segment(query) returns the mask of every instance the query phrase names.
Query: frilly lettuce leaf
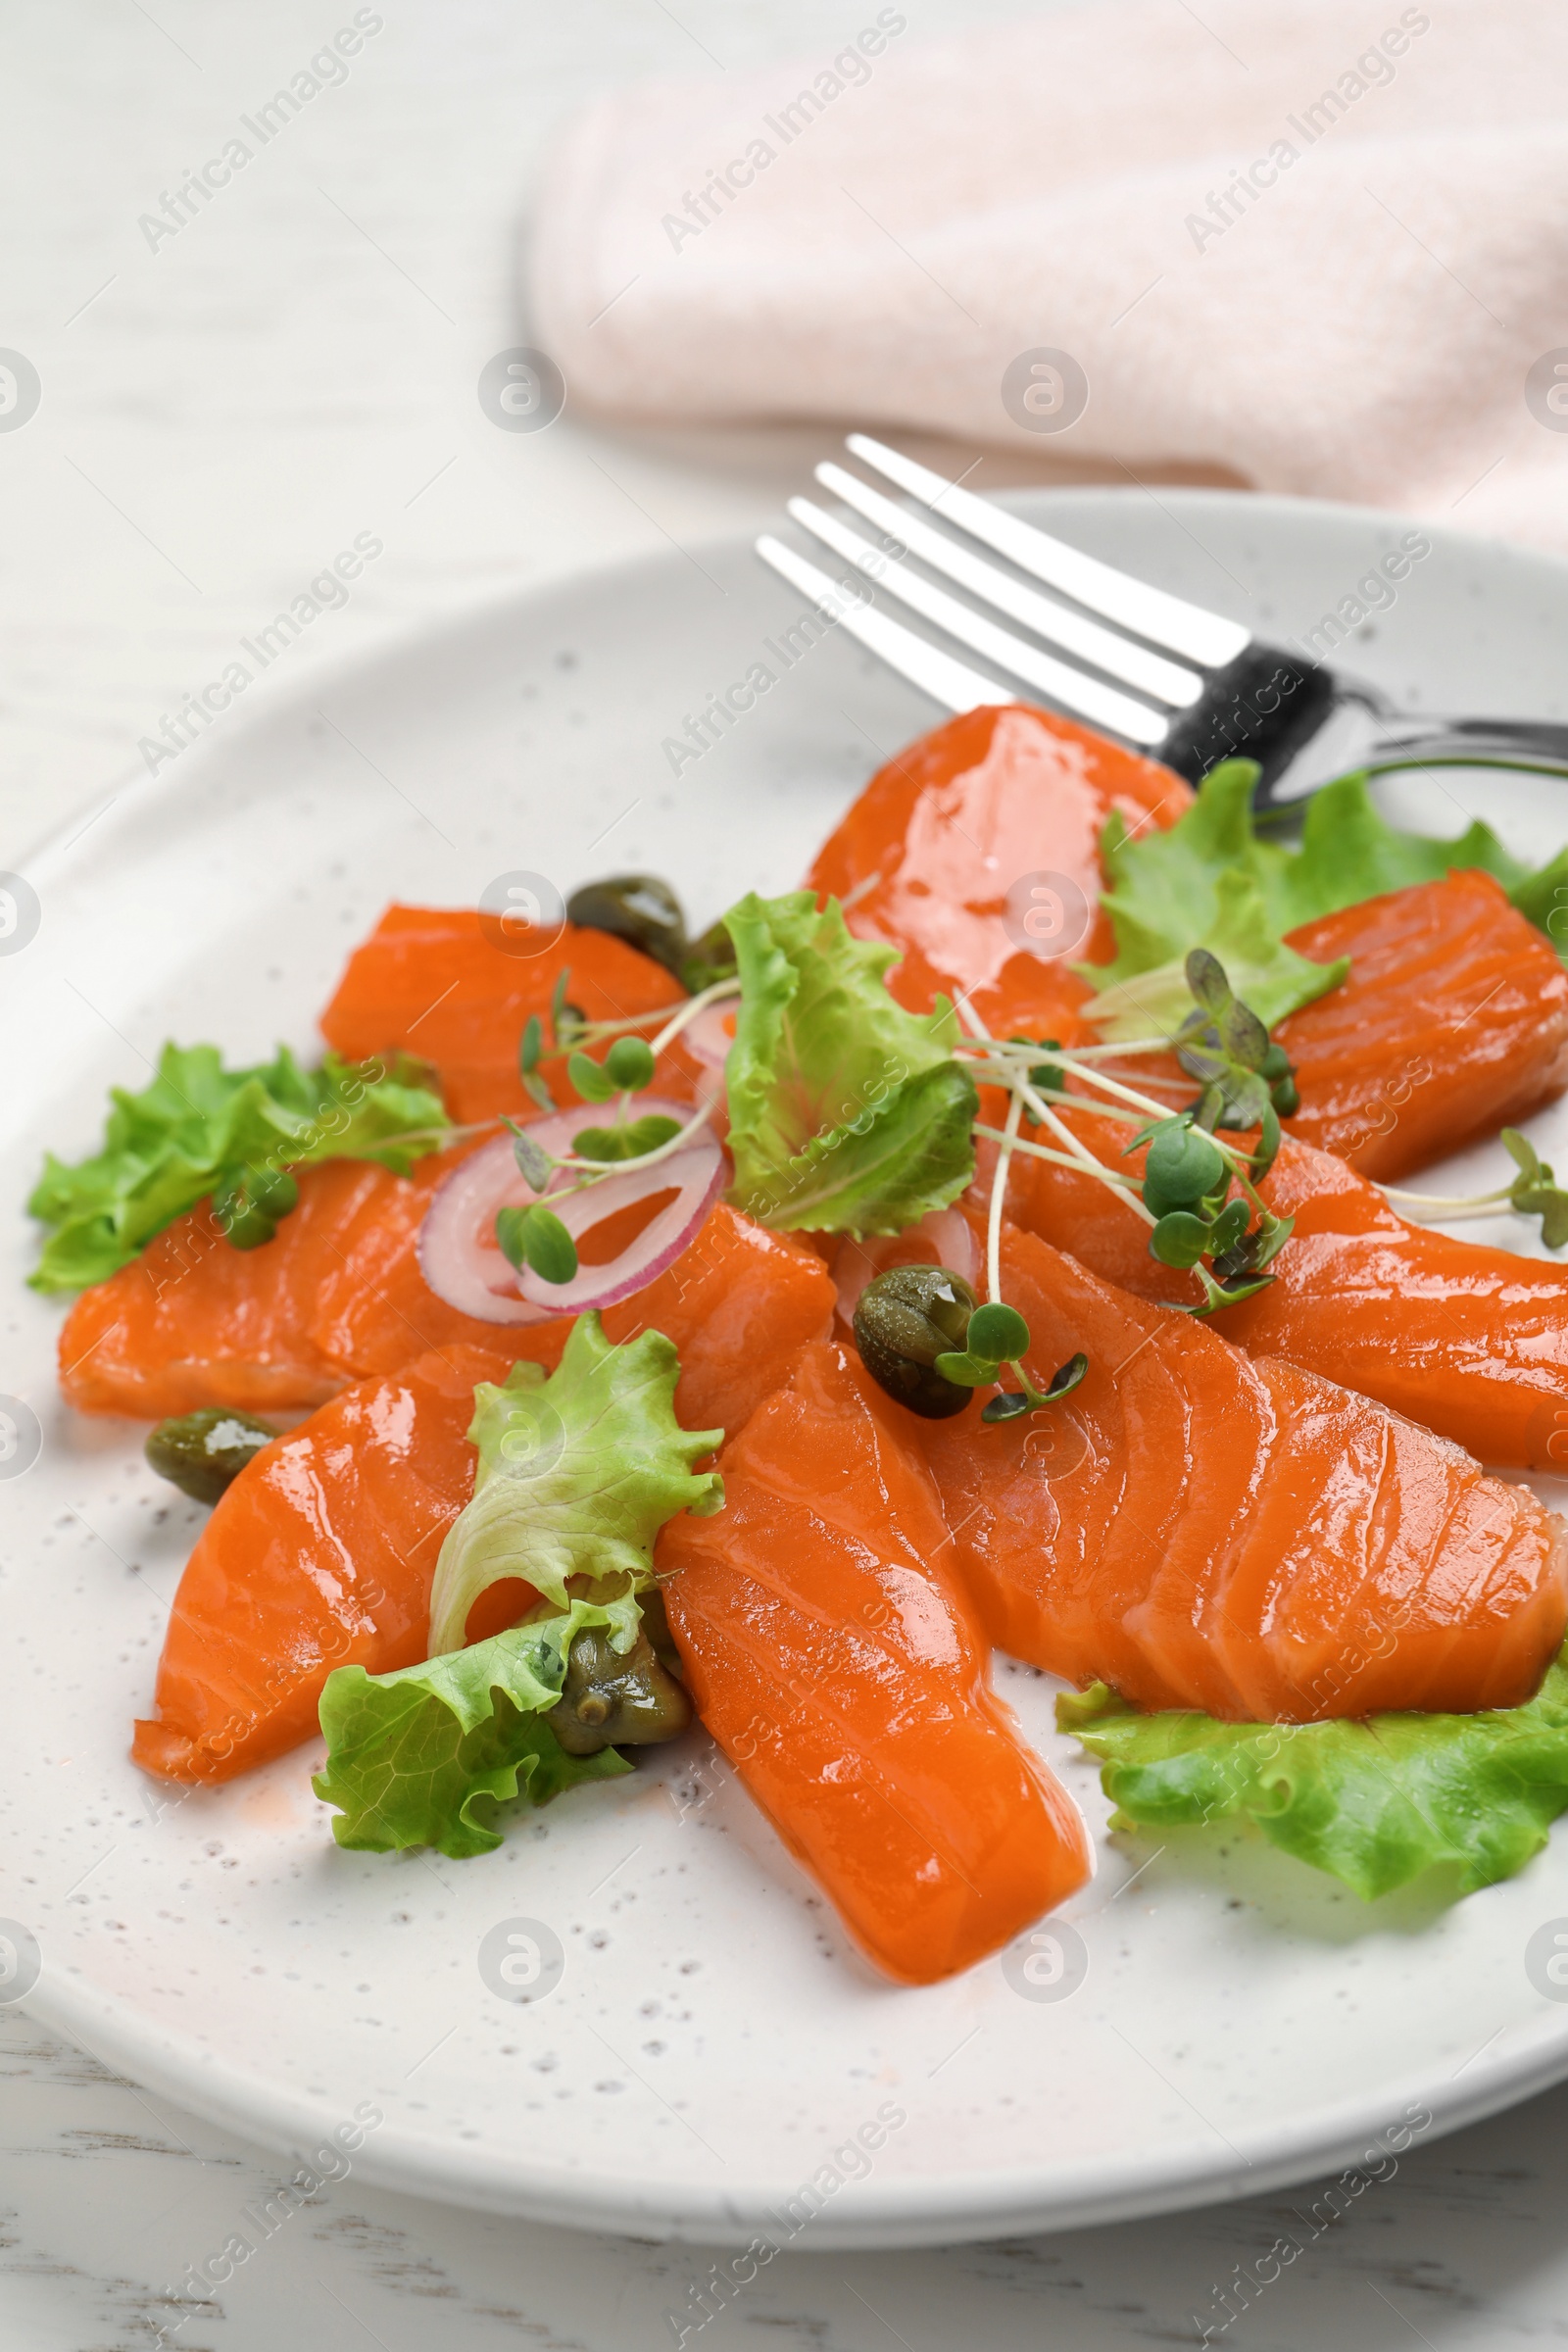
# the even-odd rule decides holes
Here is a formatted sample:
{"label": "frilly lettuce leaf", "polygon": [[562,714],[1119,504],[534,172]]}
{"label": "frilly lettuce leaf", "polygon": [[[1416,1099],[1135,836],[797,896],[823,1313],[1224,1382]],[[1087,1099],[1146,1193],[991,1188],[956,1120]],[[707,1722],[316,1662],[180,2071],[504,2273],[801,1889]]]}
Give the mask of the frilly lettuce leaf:
{"label": "frilly lettuce leaf", "polygon": [[[1306,958],[1285,944],[1271,923],[1258,883],[1240,866],[1221,869],[1209,895],[1210,911],[1200,939],[1191,943],[1208,949],[1221,962],[1234,993],[1271,1030],[1285,1015],[1338,986],[1349,972],[1348,957],[1324,965]],[[1086,1011],[1111,1042],[1174,1035],[1194,1007],[1184,950],[1171,960],[1132,972],[1105,986]],[[1129,960],[1125,952],[1114,968],[1122,969]],[[1087,977],[1096,967],[1078,966]]]}
{"label": "frilly lettuce leaf", "polygon": [[1518,1873],[1545,1843],[1549,1824],[1568,1807],[1568,1655],[1562,1652],[1534,1698],[1520,1707],[1466,1715],[1384,1713],[1363,1721],[1337,1720],[1297,1726],[1224,1723],[1199,1712],[1135,1713],[1102,1685],[1057,1701],[1057,1724],[1102,1761],[1102,1786],[1118,1808],[1111,1827],[1157,1831],[1250,1816],[1272,1843],[1371,1900],[1441,1865],[1449,1867],[1456,1896]]}
{"label": "frilly lettuce leaf", "polygon": [[598,1312],[587,1312],[572,1325],[559,1368],[547,1380],[537,1364],[517,1362],[504,1385],[479,1384],[468,1437],[479,1450],[473,1496],[448,1531],[437,1563],[431,1597],[430,1647],[433,1657],[462,1649],[470,1608],[486,1588],[504,1579],[521,1578],[562,1610],[569,1606],[568,1579],[623,1579],[628,1592],[652,1582],[652,1544],[663,1522],[684,1509],[704,1517],[723,1507],[723,1482],[716,1472],[695,1473],[694,1463],[723,1444],[722,1429],[688,1433],[676,1421],[672,1402],[680,1367],[674,1346],[653,1329],[618,1347],[606,1340]]}
{"label": "frilly lettuce leaf", "polygon": [[616,1649],[628,1649],[637,1637],[639,1606],[630,1594],[606,1605],[575,1599],[564,1613],[508,1631],[454,1654],[372,1678],[360,1666],[339,1667],[326,1680],[318,1709],[329,1756],[312,1785],[321,1800],[340,1809],[331,1826],[338,1845],[372,1852],[428,1844],[457,1860],[492,1850],[503,1841],[495,1824],[499,1805],[519,1795],[539,1804],[580,1782],[614,1777],[633,1769],[611,1747],[583,1757],[566,1754],[544,1717],[562,1695],[571,1642],[584,1628],[607,1627]]}
{"label": "frilly lettuce leaf", "polygon": [[1340,777],[1307,801],[1299,848],[1258,839],[1250,813],[1256,764],[1237,759],[1220,763],[1203,779],[1193,807],[1170,828],[1130,837],[1119,812],[1112,812],[1101,836],[1107,884],[1101,900],[1111,919],[1118,953],[1111,964],[1075,967],[1101,997],[1091,1015],[1112,1039],[1167,1030],[1187,1007],[1180,981],[1183,959],[1193,946],[1207,946],[1225,965],[1240,996],[1270,1025],[1345,978],[1346,965],[1316,966],[1284,945],[1284,935],[1327,913],[1464,868],[1481,868],[1496,878],[1525,914],[1544,930],[1558,906],[1555,885],[1568,882],[1568,853],[1533,876],[1479,819],[1455,840],[1400,832],[1378,812],[1364,772]]}
{"label": "frilly lettuce leaf", "polygon": [[247,1168],[294,1169],[334,1157],[368,1158],[404,1174],[420,1154],[437,1149],[445,1115],[440,1097],[423,1083],[423,1065],[396,1058],[359,1066],[329,1054],[318,1068],[305,1071],[285,1048],[270,1065],[226,1071],[216,1047],[168,1044],[152,1084],[137,1094],[115,1088],[101,1151],[73,1167],[50,1155],[28,1204],[30,1214],[53,1228],[29,1282],[43,1292],[76,1289],[105,1279],[133,1258],[157,1233],[211,1193],[222,1178]]}
{"label": "frilly lettuce leaf", "polygon": [[953,1052],[959,1035],[955,1011],[944,997],[927,1017],[909,1014],[889,995],[883,978],[898,950],[858,940],[849,932],[837,900],[819,911],[810,892],[765,900],[751,894],[724,917],[735,948],[743,992],[726,1075],[735,1204],[776,1229],[895,1233],[956,1198],[973,1175],[972,1124],[978,1106],[974,1084]]}

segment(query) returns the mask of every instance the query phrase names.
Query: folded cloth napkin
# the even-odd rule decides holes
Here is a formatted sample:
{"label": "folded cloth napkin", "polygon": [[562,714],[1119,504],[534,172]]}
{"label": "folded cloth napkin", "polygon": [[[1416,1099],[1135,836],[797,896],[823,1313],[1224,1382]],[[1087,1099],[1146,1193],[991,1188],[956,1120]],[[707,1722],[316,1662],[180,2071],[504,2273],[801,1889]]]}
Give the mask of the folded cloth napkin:
{"label": "folded cloth napkin", "polygon": [[841,50],[745,76],[643,84],[597,104],[567,127],[550,170],[533,251],[534,318],[573,398],[604,413],[679,421],[812,416],[931,429],[1144,470],[1152,464],[1223,466],[1258,488],[1355,500],[1568,548],[1568,11],[1559,0],[1129,0],[1025,19],[922,46],[904,9],[865,3],[865,24]]}

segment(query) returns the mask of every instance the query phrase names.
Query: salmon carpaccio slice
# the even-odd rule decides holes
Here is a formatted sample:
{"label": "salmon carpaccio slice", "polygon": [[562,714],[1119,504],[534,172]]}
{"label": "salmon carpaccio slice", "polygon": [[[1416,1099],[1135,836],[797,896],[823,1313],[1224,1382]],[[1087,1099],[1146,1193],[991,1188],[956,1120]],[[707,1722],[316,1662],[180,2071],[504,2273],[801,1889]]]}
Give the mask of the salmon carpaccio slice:
{"label": "salmon carpaccio slice", "polygon": [[[852,932],[899,947],[905,959],[888,976],[893,995],[911,1011],[926,1011],[937,993],[964,994],[993,1031],[1052,1035],[1063,1044],[1096,1036],[1080,1016],[1091,993],[1068,967],[1077,957],[1102,961],[1115,952],[1107,919],[1099,912],[1101,829],[1114,808],[1133,829],[1171,825],[1192,803],[1192,791],[1171,771],[1054,713],[1015,704],[976,708],[914,741],[878,771],[816,856],[808,886],[844,900]],[[1040,947],[1021,950],[1013,931],[1027,918]]]}
{"label": "salmon carpaccio slice", "polygon": [[466,1439],[477,1382],[505,1380],[512,1354],[456,1346],[416,1359],[395,1374],[353,1387],[256,1456],[219,1501],[182,1573],[168,1627],[156,1684],[157,1718],[136,1723],[131,1756],[143,1769],[182,1782],[221,1782],[276,1756],[316,1733],[320,1690],[333,1668],[353,1662],[375,1674],[417,1662],[426,1655],[429,1594],[442,1537],[472,1493],[475,1453]]}
{"label": "salmon carpaccio slice", "polygon": [[1310,1372],[1272,1357],[1249,1358],[1204,1324],[1128,1297],[1030,1234],[1004,1228],[1004,1294],[1031,1324],[1031,1375],[1041,1382],[1079,1349],[1091,1358],[1086,1380],[1046,1418],[982,1427],[974,1413],[921,1429],[963,1573],[994,1642],[1079,1685],[1102,1679],[1145,1708],[1200,1708],[1224,1720],[1308,1721],[1398,1710],[1468,1712],[1522,1703],[1536,1689],[1568,1622],[1568,1545],[1562,1526],[1527,1490],[1491,1478],[1460,1448]]}
{"label": "salmon carpaccio slice", "polygon": [[[535,955],[513,955],[487,937],[485,918],[472,908],[427,908],[394,904],[352,956],[319,1024],[329,1047],[353,1060],[404,1050],[435,1065],[449,1115],[466,1123],[507,1114],[532,1116],[536,1109],[522,1086],[517,1057],[522,1029],[531,1013],[548,1023],[551,996],[560,973],[569,969],[569,999],[589,1020],[616,1019],[683,1002],[686,992],[665,968],[611,935],[567,924],[550,949]],[[560,1103],[576,1102],[562,1055],[541,1062],[541,1070]]]}
{"label": "salmon carpaccio slice", "polygon": [[[1405,1220],[1375,1186],[1335,1156],[1288,1139],[1260,1192],[1273,1212],[1296,1220],[1292,1237],[1270,1270],[1276,1278],[1267,1289],[1213,1317],[1210,1328],[1252,1355],[1273,1354],[1381,1402],[1500,1467],[1568,1472],[1568,1271],[1549,1263],[1454,1238]],[[1150,1300],[1194,1305],[1201,1297],[1195,1279],[1162,1266],[1148,1251],[1148,1227],[1106,1187],[1092,1177],[1019,1154],[1011,1162],[1006,1200],[1013,1221],[1072,1255],[1102,1278]],[[1139,1169],[1144,1154],[1121,1157],[1126,1130],[1073,1111],[1070,1126],[1108,1166]]]}
{"label": "salmon carpaccio slice", "polygon": [[[333,1160],[300,1173],[298,1206],[280,1221],[272,1242],[246,1251],[232,1247],[205,1202],[155,1237],[137,1258],[78,1296],[62,1326],[58,1349],[60,1386],[67,1401],[80,1411],[161,1419],[211,1404],[258,1412],[309,1408],[331,1397],[351,1376],[312,1337],[312,1321],[358,1230],[376,1217],[402,1182],[368,1161]],[[410,1357],[433,1342],[415,1339],[405,1352]]]}
{"label": "salmon carpaccio slice", "polygon": [[1321,918],[1289,934],[1289,945],[1319,963],[1349,956],[1352,967],[1345,983],[1280,1022],[1273,1033],[1295,1066],[1302,1105],[1287,1128],[1305,1142],[1341,1154],[1364,1175],[1390,1181],[1527,1114],[1568,1084],[1568,973],[1544,936],[1510,905],[1498,882],[1483,871],[1455,870],[1444,879],[1400,890]]}
{"label": "salmon carpaccio slice", "polygon": [[[341,1161],[301,1172],[299,1203],[264,1248],[240,1252],[226,1242],[204,1206],[158,1237],[141,1258],[79,1297],[63,1326],[59,1354],[62,1392],[78,1410],[156,1418],[216,1404],[263,1412],[317,1405],[356,1379],[392,1372],[427,1350],[474,1346],[555,1366],[564,1345],[569,1318],[510,1328],[453,1310],[430,1290],[417,1264],[417,1234],[435,1185],[461,1154],[449,1154],[403,1180],[369,1163]],[[676,1407],[688,1426],[737,1429],[799,1345],[827,1331],[836,1294],[819,1256],[792,1237],[776,1235],[720,1202],[682,1255],[642,1291],[605,1310],[605,1331],[618,1343],[651,1324],[672,1340],[683,1362]]]}
{"label": "salmon carpaccio slice", "polygon": [[802,1351],[792,1375],[721,1454],[727,1504],[713,1519],[671,1521],[657,1547],[666,1605],[699,1714],[785,1842],[830,1896],[858,1944],[888,1974],[906,1983],[933,1983],[983,1959],[1084,1882],[1090,1869],[1086,1833],[1070,1798],[1026,1746],[988,1686],[986,1642],[958,1583],[942,1564],[953,1557],[939,1501],[917,1449],[849,1349],[823,1342]]}

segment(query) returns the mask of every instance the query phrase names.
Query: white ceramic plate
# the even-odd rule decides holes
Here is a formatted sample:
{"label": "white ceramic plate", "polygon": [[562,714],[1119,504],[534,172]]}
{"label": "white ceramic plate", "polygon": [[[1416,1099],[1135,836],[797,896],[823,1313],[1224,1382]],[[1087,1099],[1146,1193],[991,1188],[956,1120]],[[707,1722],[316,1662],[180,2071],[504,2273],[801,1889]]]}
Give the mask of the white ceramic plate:
{"label": "white ceramic plate", "polygon": [[[0,1907],[42,1954],[33,2011],[165,2095],[278,2148],[310,2152],[365,2105],[382,2115],[354,2159],[366,2177],[421,2193],[571,2224],[728,2242],[906,2245],[1071,2224],[1258,2190],[1468,2120],[1568,2073],[1568,2014],[1526,1977],[1527,1939],[1568,1907],[1568,1832],[1519,1879],[1445,1911],[1419,1890],[1368,1907],[1248,1836],[1109,1840],[1094,1770],[1052,1731],[1048,1682],[1002,1665],[1000,1684],[1096,1826],[1099,1873],[1069,1910],[1091,1957],[1087,1980],[1065,2000],[1022,1998],[999,1959],[934,1989],[895,1989],[873,1978],[703,1740],[518,1824],[497,1855],[468,1863],[339,1853],[309,1785],[314,1747],[220,1790],[182,1795],[142,1779],[125,1756],[130,1718],[147,1708],[168,1603],[200,1518],[144,1469],[140,1426],[69,1416],[51,1377],[60,1309],[22,1289],[32,1241],[21,1204],[45,1145],[74,1156],[93,1141],[109,1083],[137,1085],[167,1033],[259,1058],[281,1037],[304,1049],[344,956],[392,895],[471,905],[494,875],[523,867],[571,885],[604,870],[662,869],[704,922],[747,887],[786,888],[872,767],[935,715],[847,643],[829,639],[785,670],[776,648],[798,607],[744,548],[729,545],[518,599],[218,725],[209,738],[28,868],[43,909],[37,938],[0,962],[7,1056],[3,1387],[37,1412],[43,1451],[25,1475],[2,1480],[5,1769],[0,1784]],[[1338,606],[1403,526],[1388,517],[1210,494],[1094,492],[1020,499],[1070,539],[1283,638]],[[1559,715],[1568,567],[1453,538],[1440,542],[1348,653],[1412,704]],[[1400,812],[1448,831],[1482,808],[1519,849],[1546,855],[1568,834],[1568,787],[1450,774],[1399,787]],[[483,1938],[516,1919],[544,1923],[565,1953],[559,1984],[531,2002],[497,1997],[477,1964]],[[673,775],[663,740],[758,661],[778,680],[722,742]]]}

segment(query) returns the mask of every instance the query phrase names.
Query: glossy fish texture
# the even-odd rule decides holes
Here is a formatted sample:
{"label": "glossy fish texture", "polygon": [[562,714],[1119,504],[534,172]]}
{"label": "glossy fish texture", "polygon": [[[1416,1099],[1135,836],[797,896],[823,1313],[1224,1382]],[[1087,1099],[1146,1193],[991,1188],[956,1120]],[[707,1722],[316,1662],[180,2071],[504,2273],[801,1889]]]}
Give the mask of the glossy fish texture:
{"label": "glossy fish texture", "polygon": [[[394,904],[352,956],[319,1024],[329,1046],[356,1061],[389,1051],[407,1051],[434,1064],[449,1114],[459,1121],[486,1120],[503,1112],[527,1117],[536,1110],[521,1083],[517,1058],[523,1025],[532,1013],[548,1024],[552,993],[561,971],[569,970],[568,999],[590,1020],[613,1019],[680,1003],[685,992],[663,967],[614,937],[567,924],[553,945],[536,954],[512,953],[499,921],[470,908],[427,908]],[[541,1071],[560,1104],[578,1100],[566,1080],[564,1055],[542,1061]]]}
{"label": "glossy fish texture", "polygon": [[[430,1291],[417,1264],[417,1234],[435,1185],[460,1153],[422,1163],[410,1180],[366,1162],[332,1162],[301,1172],[299,1204],[263,1249],[239,1252],[228,1244],[204,1208],[177,1222],[136,1261],[77,1298],[63,1328],[59,1351],[63,1394],[76,1409],[159,1419],[215,1404],[261,1412],[318,1405],[357,1379],[395,1371],[425,1351],[474,1346],[555,1366],[565,1341],[568,1318],[513,1328],[485,1323],[453,1309]],[[651,1325],[674,1341],[684,1366],[676,1409],[688,1426],[738,1428],[801,1344],[827,1331],[834,1304],[834,1287],[818,1255],[789,1237],[774,1235],[720,1202],[679,1259],[634,1296],[606,1310],[605,1329],[618,1343]]]}
{"label": "glossy fish texture", "polygon": [[893,994],[911,1010],[926,1011],[935,993],[972,991],[973,1006],[994,1031],[1054,1036],[1062,1044],[1096,1035],[1081,1018],[1091,993],[1068,967],[1075,958],[1102,959],[1114,954],[1108,921],[1099,913],[1101,830],[1112,808],[1133,827],[1173,824],[1192,801],[1191,790],[1175,773],[1055,714],[1022,705],[980,709],[955,718],[905,748],[875,775],[819,852],[808,876],[809,887],[844,899],[852,931],[898,946],[905,957],[888,978]]}
{"label": "glossy fish texture", "polygon": [[1302,1107],[1287,1124],[1300,1140],[1342,1155],[1365,1175],[1391,1181],[1526,1115],[1568,1084],[1568,973],[1543,933],[1512,906],[1496,880],[1483,872],[1463,870],[1328,915],[1290,934],[1290,944],[1314,961],[1352,960],[1347,982],[1280,1022],[1274,1035],[1294,1062]]}
{"label": "glossy fish texture", "polygon": [[[139,1257],[78,1296],[62,1325],[58,1353],[62,1395],[77,1410],[161,1419],[215,1404],[263,1413],[312,1407],[334,1396],[350,1375],[311,1335],[318,1300],[330,1287],[361,1229],[408,1185],[371,1162],[335,1160],[300,1173],[298,1205],[280,1221],[273,1241],[250,1251],[233,1248],[204,1203],[155,1237]],[[428,1343],[414,1340],[406,1352],[415,1355]]]}
{"label": "glossy fish texture", "polygon": [[[1288,1140],[1261,1192],[1271,1209],[1296,1221],[1291,1241],[1273,1264],[1273,1285],[1212,1318],[1212,1329],[1251,1354],[1275,1354],[1399,1411],[1497,1467],[1568,1473],[1568,1268],[1441,1234],[1400,1217],[1379,1189],[1333,1155]],[[1008,1215],[1102,1277],[1148,1299],[1196,1303],[1199,1286],[1149,1255],[1146,1225],[1098,1180],[1020,1155],[1012,1163],[1007,1195]],[[1074,1112],[1071,1126],[1109,1166],[1137,1167],[1142,1157],[1121,1158],[1125,1129]]]}
{"label": "glossy fish texture", "polygon": [[1030,1322],[1035,1379],[1080,1348],[1091,1357],[1085,1382],[1050,1414],[977,1433],[954,1424],[922,1424],[919,1438],[938,1481],[960,1566],[994,1642],[1080,1685],[1101,1678],[1145,1708],[1200,1708],[1221,1719],[1304,1721],[1395,1710],[1471,1711],[1518,1704],[1532,1693],[1563,1638],[1568,1596],[1564,1528],[1527,1490],[1488,1477],[1462,1449],[1280,1357],[1250,1358],[1203,1324],[1128,1297],[1031,1235],[1004,1229],[1004,1293]]}
{"label": "glossy fish texture", "polygon": [[466,1438],[477,1381],[505,1379],[512,1356],[461,1347],[420,1357],[394,1375],[354,1386],[254,1458],[221,1497],[190,1555],[176,1591],[156,1681],[157,1717],[136,1724],[132,1759],[146,1771],[183,1782],[222,1782],[292,1747],[315,1733],[320,1690],[333,1667],[354,1662],[375,1675],[425,1657],[429,1593],[442,1536],[472,1492],[475,1454]]}
{"label": "glossy fish texture", "polygon": [[906,1983],[934,1983],[981,1960],[1076,1888],[1089,1874],[1088,1840],[1073,1803],[1022,1741],[986,1681],[986,1642],[949,1567],[954,1554],[930,1477],[891,1407],[843,1346],[825,1342],[803,1350],[788,1386],[775,1393],[721,1456],[727,1508],[712,1519],[672,1521],[659,1544],[668,1615],[700,1715],[779,1835],[833,1900],[857,1943],[890,1976]]}

